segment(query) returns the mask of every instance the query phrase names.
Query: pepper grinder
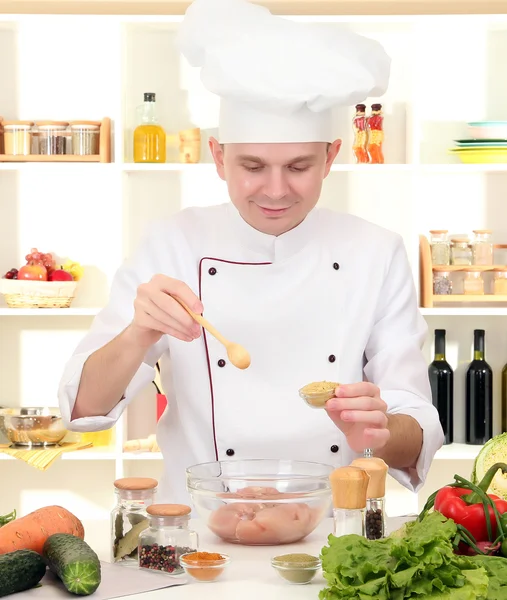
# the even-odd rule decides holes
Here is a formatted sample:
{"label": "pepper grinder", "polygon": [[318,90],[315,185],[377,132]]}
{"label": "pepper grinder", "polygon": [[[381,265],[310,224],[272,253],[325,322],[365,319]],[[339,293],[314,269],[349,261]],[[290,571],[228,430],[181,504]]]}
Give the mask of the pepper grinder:
{"label": "pepper grinder", "polygon": [[350,534],[365,535],[365,512],[367,497],[367,491],[370,478],[369,474],[364,469],[353,466],[336,468],[330,475],[330,481],[332,489],[333,500],[334,534],[337,537]]}
{"label": "pepper grinder", "polygon": [[367,493],[366,511],[365,520],[365,532],[367,539],[380,539],[385,537],[385,489],[388,466],[383,460],[377,457],[365,458],[364,457],[353,460],[351,465],[365,470],[370,477]]}

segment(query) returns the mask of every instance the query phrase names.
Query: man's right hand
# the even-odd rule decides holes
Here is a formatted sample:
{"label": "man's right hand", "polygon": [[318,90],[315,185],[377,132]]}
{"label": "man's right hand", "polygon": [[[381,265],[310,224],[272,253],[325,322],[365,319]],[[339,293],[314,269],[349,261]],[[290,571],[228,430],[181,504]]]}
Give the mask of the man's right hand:
{"label": "man's right hand", "polygon": [[137,290],[137,295],[134,301],[135,314],[129,329],[136,343],[148,347],[159,341],[163,334],[167,334],[183,341],[189,342],[201,336],[201,328],[188,313],[172,296],[179,298],[195,313],[202,314],[203,306],[199,299],[189,287],[183,282],[158,273],[147,283],[141,284]]}

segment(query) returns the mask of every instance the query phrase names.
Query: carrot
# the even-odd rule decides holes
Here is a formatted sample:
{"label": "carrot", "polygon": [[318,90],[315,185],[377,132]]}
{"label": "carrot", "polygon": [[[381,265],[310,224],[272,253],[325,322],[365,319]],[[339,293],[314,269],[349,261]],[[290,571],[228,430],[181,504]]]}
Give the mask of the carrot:
{"label": "carrot", "polygon": [[84,539],[84,528],[80,520],[66,509],[59,506],[48,506],[36,510],[22,517],[8,523],[0,528],[0,555],[17,550],[27,549],[36,551],[41,555],[45,541],[52,535],[58,533],[66,533]]}

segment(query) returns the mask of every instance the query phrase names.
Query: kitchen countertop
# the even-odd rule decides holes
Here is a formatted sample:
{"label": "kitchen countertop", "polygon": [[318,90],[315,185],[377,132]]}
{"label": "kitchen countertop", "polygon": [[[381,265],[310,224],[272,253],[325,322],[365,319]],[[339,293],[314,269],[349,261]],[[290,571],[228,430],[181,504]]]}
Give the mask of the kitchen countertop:
{"label": "kitchen countertop", "polygon": [[[294,600],[317,599],[320,590],[327,586],[321,572],[307,585],[297,585],[286,583],[270,565],[271,556],[296,552],[304,552],[318,556],[323,546],[327,545],[327,538],[333,529],[333,519],[325,519],[315,531],[302,542],[283,546],[243,546],[222,542],[208,530],[200,519],[190,521],[190,527],[199,533],[199,549],[205,551],[215,551],[229,554],[231,561],[223,574],[217,581],[209,583],[201,583],[189,578],[187,584],[140,594],[121,597],[124,599],[135,600],[141,597],[150,600],[201,600],[205,594],[214,599],[221,600],[286,600]],[[395,530],[407,520],[412,520],[415,516],[390,518],[386,521],[388,532]]]}

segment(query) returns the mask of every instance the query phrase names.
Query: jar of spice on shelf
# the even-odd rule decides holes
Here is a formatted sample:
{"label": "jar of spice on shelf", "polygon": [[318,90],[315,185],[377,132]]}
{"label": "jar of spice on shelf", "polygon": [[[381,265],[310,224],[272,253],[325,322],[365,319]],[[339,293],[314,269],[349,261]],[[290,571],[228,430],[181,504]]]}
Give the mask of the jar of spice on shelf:
{"label": "jar of spice on shelf", "polygon": [[353,119],[353,132],[354,134],[353,147],[356,163],[360,164],[369,163],[369,158],[367,148],[367,129],[366,106],[365,104],[357,104],[355,108],[356,112]]}
{"label": "jar of spice on shelf", "polygon": [[475,269],[472,267],[469,269],[467,269],[463,283],[463,288],[464,294],[471,295],[484,295],[484,283],[483,274],[481,269]]}
{"label": "jar of spice on shelf", "polygon": [[465,266],[472,265],[472,248],[469,241],[467,237],[461,237],[457,238],[451,238],[451,264]]}
{"label": "jar of spice on shelf", "polygon": [[149,525],[147,508],[153,504],[158,484],[157,480],[150,478],[138,477],[117,479],[114,483],[117,499],[117,503],[111,514],[111,562],[138,567],[138,554],[139,536]]}
{"label": "jar of spice on shelf", "polygon": [[150,520],[150,526],[140,534],[138,547],[139,567],[147,569],[162,571],[172,574],[179,574],[185,572],[180,563],[180,556],[186,553],[196,552],[198,548],[198,534],[188,527],[191,509],[189,506],[176,504],[153,504],[146,509]]}
{"label": "jar of spice on shelf", "polygon": [[449,295],[453,293],[453,287],[450,272],[443,267],[437,267],[433,269],[433,295]]}
{"label": "jar of spice on shelf", "polygon": [[4,153],[7,155],[27,155],[31,154],[32,136],[32,130],[34,123],[30,121],[4,121],[0,124],[3,126],[4,138]]}
{"label": "jar of spice on shelf", "polygon": [[39,155],[63,155],[67,153],[66,146],[67,131],[68,123],[66,122],[50,121],[41,121],[36,123],[37,127],[38,147],[38,151]]}
{"label": "jar of spice on shelf", "polygon": [[99,155],[99,144],[100,122],[92,121],[72,121],[70,125],[72,145],[72,154],[81,156],[88,155]]}
{"label": "jar of spice on shelf", "polygon": [[494,270],[494,295],[507,295],[507,266],[502,266],[504,267],[499,267]]}
{"label": "jar of spice on shelf", "polygon": [[473,251],[473,264],[487,266],[493,264],[493,246],[491,238],[493,233],[489,230],[474,230]]}
{"label": "jar of spice on shelf", "polygon": [[448,230],[430,230],[431,238],[430,242],[431,246],[432,265],[450,265],[450,243],[448,240]]}

